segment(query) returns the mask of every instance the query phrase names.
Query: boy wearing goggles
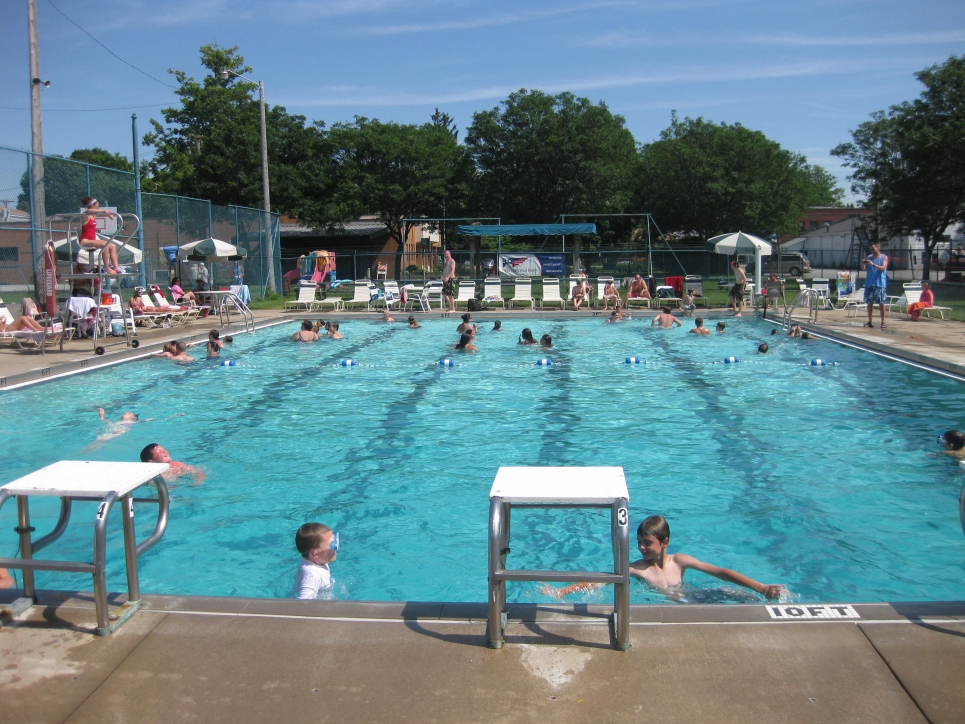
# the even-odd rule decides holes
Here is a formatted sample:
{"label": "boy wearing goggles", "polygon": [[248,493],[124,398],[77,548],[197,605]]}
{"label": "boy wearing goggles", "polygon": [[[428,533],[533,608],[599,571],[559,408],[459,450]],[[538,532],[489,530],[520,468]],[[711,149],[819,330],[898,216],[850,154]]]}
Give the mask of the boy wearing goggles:
{"label": "boy wearing goggles", "polygon": [[331,530],[329,526],[319,523],[308,523],[301,526],[296,533],[295,540],[296,548],[302,556],[293,588],[294,595],[300,599],[315,599],[321,597],[329,599],[333,582],[328,565],[336,560],[339,543],[339,535]]}
{"label": "boy wearing goggles", "polygon": [[961,460],[965,459],[965,435],[961,431],[953,430],[949,430],[938,437],[938,443],[942,448],[942,452],[954,458]]}

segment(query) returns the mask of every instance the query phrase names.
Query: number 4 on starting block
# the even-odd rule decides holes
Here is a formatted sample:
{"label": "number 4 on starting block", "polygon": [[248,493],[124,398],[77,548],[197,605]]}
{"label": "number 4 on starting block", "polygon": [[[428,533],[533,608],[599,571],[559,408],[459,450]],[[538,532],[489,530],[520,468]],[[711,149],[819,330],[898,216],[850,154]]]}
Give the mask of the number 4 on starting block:
{"label": "number 4 on starting block", "polygon": [[810,605],[770,605],[766,607],[772,619],[782,620],[821,619],[860,619],[860,616],[851,605],[841,604],[814,604]]}

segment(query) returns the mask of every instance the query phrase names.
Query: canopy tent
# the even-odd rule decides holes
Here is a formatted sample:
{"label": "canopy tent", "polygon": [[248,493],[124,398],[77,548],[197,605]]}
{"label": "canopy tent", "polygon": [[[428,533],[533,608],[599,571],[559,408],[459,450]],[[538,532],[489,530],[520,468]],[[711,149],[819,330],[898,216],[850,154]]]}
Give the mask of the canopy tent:
{"label": "canopy tent", "polygon": [[[52,241],[56,260],[73,262],[76,258],[78,263],[87,266],[91,265],[87,248],[80,247],[75,236],[71,236],[69,240],[65,238]],[[115,242],[118,256],[118,263],[122,265],[139,264],[142,260],[142,252],[134,246]]]}
{"label": "canopy tent", "polygon": [[504,236],[536,236],[559,235],[590,234],[596,233],[596,225],[592,223],[572,223],[570,224],[527,224],[505,225],[500,224],[494,225],[460,225],[456,227],[456,234],[462,235],[483,237]]}
{"label": "canopy tent", "polygon": [[740,231],[735,233],[721,234],[708,240],[708,244],[713,244],[716,253],[727,255],[753,251],[755,255],[755,276],[754,280],[755,288],[758,295],[761,291],[761,256],[771,256],[772,248],[770,243],[757,237]]}
{"label": "canopy tent", "polygon": [[228,261],[239,260],[247,257],[247,251],[226,242],[212,238],[207,238],[181,246],[177,252],[178,258],[182,260],[189,259],[193,260]]}

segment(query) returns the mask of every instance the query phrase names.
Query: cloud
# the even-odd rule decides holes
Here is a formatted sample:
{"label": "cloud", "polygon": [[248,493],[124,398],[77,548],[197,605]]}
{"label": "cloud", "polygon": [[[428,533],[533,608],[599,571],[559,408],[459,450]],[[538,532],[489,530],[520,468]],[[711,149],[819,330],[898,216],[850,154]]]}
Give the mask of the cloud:
{"label": "cloud", "polygon": [[811,47],[849,47],[938,44],[965,42],[965,30],[952,30],[950,31],[913,32],[874,36],[863,36],[859,34],[844,36],[829,36],[783,33],[745,37],[742,42],[788,46]]}
{"label": "cloud", "polygon": [[384,25],[360,28],[358,32],[363,34],[386,35],[435,32],[453,30],[468,30],[486,27],[519,23],[610,7],[625,6],[634,4],[628,0],[614,0],[542,11],[525,11],[459,20],[449,20],[427,23]]}
{"label": "cloud", "polygon": [[557,93],[565,91],[583,92],[623,87],[676,84],[733,82],[858,73],[881,69],[883,65],[906,65],[908,60],[880,61],[818,61],[765,66],[761,64],[710,69],[696,66],[675,71],[605,76],[545,82],[521,82],[456,91],[431,93],[383,91],[376,88],[325,88],[318,96],[286,98],[283,105],[299,107],[330,106],[405,106],[456,103],[494,99],[501,100],[521,88],[539,89],[548,93]]}

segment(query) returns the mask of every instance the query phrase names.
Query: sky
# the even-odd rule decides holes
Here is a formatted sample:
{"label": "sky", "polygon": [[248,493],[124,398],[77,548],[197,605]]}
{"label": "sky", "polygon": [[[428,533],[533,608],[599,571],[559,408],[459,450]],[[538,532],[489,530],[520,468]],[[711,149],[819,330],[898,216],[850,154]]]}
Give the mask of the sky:
{"label": "sky", "polygon": [[[474,112],[491,109],[521,87],[555,93],[571,91],[622,115],[638,143],[652,141],[669,125],[671,113],[745,125],[831,171],[847,189],[846,172],[829,152],[873,112],[915,97],[921,91],[914,72],[965,52],[965,4],[959,0],[820,0],[809,2],[738,0],[565,0],[524,2],[455,0],[38,0],[41,77],[52,84],[43,94],[44,152],[67,155],[76,148],[100,147],[132,157],[131,114],[136,112],[141,136],[164,107],[176,104],[170,68],[200,78],[199,47],[208,43],[237,47],[253,70],[249,77],[265,82],[267,102],[327,124],[363,116],[405,123],[424,123],[437,107],[453,116],[461,132],[471,123]],[[0,0],[0,68],[0,146],[30,148],[27,0]],[[112,56],[78,25],[122,59]],[[152,155],[149,147],[140,148],[142,158]]]}

